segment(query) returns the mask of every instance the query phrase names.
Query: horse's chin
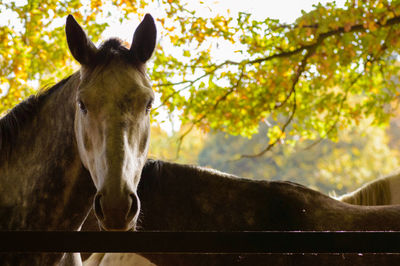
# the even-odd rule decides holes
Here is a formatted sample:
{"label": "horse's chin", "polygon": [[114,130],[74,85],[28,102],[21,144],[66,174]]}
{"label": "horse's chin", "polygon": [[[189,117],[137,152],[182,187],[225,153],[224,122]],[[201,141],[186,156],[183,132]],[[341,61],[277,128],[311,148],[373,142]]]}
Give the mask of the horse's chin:
{"label": "horse's chin", "polygon": [[136,231],[136,222],[134,221],[125,226],[118,227],[112,226],[108,226],[99,221],[98,220],[100,231],[108,231],[119,232]]}

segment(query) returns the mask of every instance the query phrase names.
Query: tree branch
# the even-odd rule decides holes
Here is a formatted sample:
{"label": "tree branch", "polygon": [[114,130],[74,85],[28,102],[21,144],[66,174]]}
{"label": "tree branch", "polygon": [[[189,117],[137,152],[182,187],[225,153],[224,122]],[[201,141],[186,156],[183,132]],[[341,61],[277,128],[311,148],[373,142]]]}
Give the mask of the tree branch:
{"label": "tree branch", "polygon": [[[236,83],[223,95],[217,100],[211,109],[212,110],[216,110],[219,104],[224,100],[233,92],[239,87],[242,79],[244,75],[244,72],[245,66],[242,66],[240,73],[240,75]],[[194,127],[195,125],[199,123],[206,117],[206,113],[203,114],[203,115],[191,124],[190,128],[183,133],[177,140],[178,144],[176,154],[176,159],[179,158],[179,154],[183,140],[190,132]]]}
{"label": "tree branch", "polygon": [[[344,96],[340,102],[339,108],[336,114],[334,121],[330,127],[323,136],[322,136],[316,141],[305,147],[304,150],[309,150],[323,141],[333,130],[336,126],[339,120],[343,107],[344,103],[347,98],[348,93],[352,86],[360,79],[363,74],[364,73],[359,73],[350,83],[349,87],[347,88]],[[368,60],[364,62],[364,69],[366,69],[366,65],[369,63],[373,64],[374,62],[378,61],[380,57],[388,47],[387,44],[388,39],[392,32],[392,28],[391,26],[383,44],[380,48],[376,53],[377,54],[373,56]],[[355,69],[358,69],[358,64],[357,66]]]}
{"label": "tree branch", "polygon": [[263,155],[272,149],[275,145],[275,144],[279,142],[284,135],[287,127],[292,121],[294,117],[296,110],[297,106],[296,99],[296,86],[301,76],[305,70],[307,64],[307,60],[315,53],[317,46],[314,46],[308,49],[306,54],[300,63],[293,80],[290,92],[289,93],[282,104],[275,106],[275,109],[285,105],[289,98],[293,95],[293,104],[292,111],[290,116],[283,126],[281,132],[280,136],[274,141],[261,151],[255,154],[250,154],[241,155],[238,160],[245,158],[254,158],[259,157]]}
{"label": "tree branch", "polygon": [[215,73],[215,71],[222,67],[222,66],[230,64],[234,65],[238,65],[242,64],[239,62],[235,62],[228,60],[220,64],[212,66],[214,69],[208,71],[204,73],[204,74],[193,80],[187,80],[179,82],[173,83],[169,83],[159,84],[155,86],[173,86],[177,85],[188,84],[188,85],[180,89],[175,91],[167,96],[161,103],[160,105],[153,109],[155,109],[155,110],[159,108],[164,105],[167,101],[177,93],[178,93],[191,87],[195,83],[211,74]]}
{"label": "tree branch", "polygon": [[[314,49],[320,45],[324,40],[330,37],[344,33],[359,32],[367,31],[363,24],[357,24],[352,26],[346,30],[345,27],[339,27],[336,29],[328,31],[324,33],[320,33],[314,42],[298,47],[297,49],[276,53],[265,57],[252,60],[246,60],[238,62],[237,61],[227,60],[217,65],[212,65],[204,66],[203,69],[213,67],[212,71],[208,71],[200,77],[193,80],[188,80],[175,83],[171,83],[159,84],[155,86],[171,86],[184,84],[188,83],[192,84],[205,77],[213,73],[218,69],[226,65],[250,65],[270,61],[277,58],[281,58],[288,57],[301,53],[306,50]],[[382,28],[398,24],[400,24],[400,16],[396,16],[386,21],[387,22],[383,24],[379,22],[376,23],[380,29]],[[312,26],[315,27],[315,25]]]}
{"label": "tree branch", "polygon": [[[315,42],[310,44],[304,45],[292,51],[288,51],[272,55],[266,57],[253,60],[245,62],[247,64],[252,64],[259,63],[272,60],[276,58],[287,57],[300,53],[305,50],[308,50],[316,48],[319,45],[326,39],[331,36],[338,35],[344,33],[359,32],[368,30],[361,24],[357,24],[352,26],[346,31],[345,27],[340,27],[334,30],[328,31],[324,33],[319,34]],[[391,19],[387,20],[385,24],[381,24],[380,22],[376,23],[380,28],[391,26],[400,23],[400,16],[396,16]]]}
{"label": "tree branch", "polygon": [[[226,65],[240,65],[245,66],[270,61],[277,58],[282,58],[300,54],[306,50],[306,54],[299,65],[298,69],[293,79],[292,85],[289,93],[281,104],[277,104],[274,109],[276,109],[286,105],[287,101],[293,96],[293,105],[291,114],[283,126],[281,134],[275,141],[271,143],[264,149],[257,154],[247,155],[241,155],[239,159],[260,157],[270,150],[283,136],[287,127],[292,121],[296,111],[296,86],[301,76],[305,69],[308,58],[313,55],[318,47],[326,39],[333,36],[353,32],[364,32],[368,30],[363,24],[352,25],[350,28],[341,27],[319,34],[315,41],[309,44],[303,45],[293,50],[276,53],[265,57],[252,60],[246,60],[238,62],[229,60],[227,60],[217,65],[204,66],[203,69],[212,67],[212,70],[207,71],[199,77],[193,80],[189,80],[173,83],[160,84],[157,86],[170,86],[188,84],[188,85],[181,89],[174,92],[166,97],[162,103],[158,108],[174,95],[183,90],[188,88],[198,81],[216,72],[217,70]],[[194,126],[202,121],[207,116],[204,113],[200,118],[193,122],[191,127],[184,133],[180,136],[179,141],[177,155],[179,154],[179,150],[184,137],[192,130]],[[378,27],[382,28],[398,24],[400,24],[400,16],[395,16],[384,23],[376,22]],[[227,91],[227,93],[217,100],[212,109],[216,109],[220,102],[226,98],[239,84],[242,77],[242,75],[238,80],[237,84]]]}
{"label": "tree branch", "polygon": [[293,108],[290,116],[283,126],[281,132],[280,136],[274,141],[267,146],[266,148],[259,152],[255,154],[245,154],[240,156],[238,160],[245,158],[254,158],[263,156],[266,153],[272,149],[275,145],[275,144],[279,142],[285,133],[287,127],[292,121],[294,117],[296,110],[297,106],[296,101],[296,93],[294,90],[293,95],[294,95],[293,100],[294,98]]}

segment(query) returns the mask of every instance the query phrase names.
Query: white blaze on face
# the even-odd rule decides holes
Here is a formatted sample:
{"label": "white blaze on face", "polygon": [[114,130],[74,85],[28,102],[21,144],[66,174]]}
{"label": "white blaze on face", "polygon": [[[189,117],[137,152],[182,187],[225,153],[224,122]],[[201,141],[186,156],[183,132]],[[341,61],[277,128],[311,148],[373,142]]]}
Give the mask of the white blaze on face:
{"label": "white blaze on face", "polygon": [[98,188],[104,180],[98,180],[109,171],[117,171],[128,172],[132,179],[136,173],[133,169],[141,167],[144,163],[148,147],[149,119],[146,107],[153,97],[153,92],[145,76],[133,67],[124,65],[109,67],[103,71],[91,73],[92,79],[86,81],[84,76],[78,97],[77,102],[82,102],[87,110],[86,115],[77,107],[76,132],[80,152],[84,163],[98,183],[94,185]]}
{"label": "white blaze on face", "polygon": [[[85,77],[85,70],[82,71],[82,80],[77,97],[77,104],[75,128],[80,155],[84,165],[90,172],[97,190],[113,201],[115,198],[115,204],[111,201],[109,209],[119,209],[118,205],[123,204],[127,197],[137,198],[136,192],[143,166],[147,157],[150,126],[148,105],[154,97],[153,92],[146,77],[133,67],[121,63],[106,67],[104,70],[95,70]],[[107,208],[107,204],[102,207]]]}

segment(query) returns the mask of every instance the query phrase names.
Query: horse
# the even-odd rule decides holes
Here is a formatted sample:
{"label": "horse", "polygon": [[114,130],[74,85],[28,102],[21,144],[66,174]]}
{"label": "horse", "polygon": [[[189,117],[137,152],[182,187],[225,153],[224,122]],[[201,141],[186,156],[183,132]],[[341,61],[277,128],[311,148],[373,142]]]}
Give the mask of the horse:
{"label": "horse", "polygon": [[354,191],[340,196],[332,195],[335,199],[348,203],[358,205],[365,205],[369,206],[380,205],[391,205],[400,204],[400,173],[394,173],[394,174],[379,178],[375,180],[371,181]]}
{"label": "horse", "polygon": [[150,261],[141,255],[134,253],[94,253],[84,262],[84,266],[97,266],[101,265],[126,266],[156,266]]}
{"label": "horse", "polygon": [[[138,189],[138,193],[142,206],[138,222],[138,230],[155,231],[296,231],[343,231],[400,230],[400,206],[357,206],[338,201],[326,195],[299,184],[286,181],[261,181],[242,178],[215,170],[203,167],[179,164],[155,160],[148,160],[143,169]],[[346,265],[357,264],[361,263],[366,265],[387,260],[388,256],[374,256],[366,255],[361,257],[357,255],[298,255],[292,256],[235,254],[231,255],[213,254],[147,254],[140,254],[157,265],[269,265],[293,265],[302,261],[303,265],[319,263],[323,261],[343,263],[344,257]],[[110,261],[114,255],[115,259],[110,265],[119,265],[116,260],[128,254],[94,254],[86,263],[103,256]],[[84,225],[85,230],[96,230],[96,224]]]}
{"label": "horse", "polygon": [[[0,121],[0,230],[61,230],[66,231],[79,230],[92,205],[98,220],[104,230],[113,230],[124,231],[135,228],[140,207],[140,203],[137,194],[137,187],[143,166],[147,157],[150,129],[149,115],[154,95],[145,67],[155,48],[156,38],[156,28],[153,18],[148,13],[136,29],[129,49],[124,46],[120,40],[113,38],[107,40],[97,48],[71,14],[67,17],[65,30],[68,46],[71,53],[81,66],[79,70],[50,88],[28,98],[9,111]],[[52,265],[60,260],[62,254],[38,254],[29,256],[24,254],[2,254],[0,260],[3,265]]]}

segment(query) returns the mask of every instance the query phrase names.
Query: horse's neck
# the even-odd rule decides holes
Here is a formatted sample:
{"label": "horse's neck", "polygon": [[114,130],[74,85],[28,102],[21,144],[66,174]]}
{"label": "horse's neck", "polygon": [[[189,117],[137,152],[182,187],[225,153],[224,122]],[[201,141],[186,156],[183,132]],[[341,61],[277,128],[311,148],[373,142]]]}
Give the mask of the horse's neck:
{"label": "horse's neck", "polygon": [[381,205],[400,204],[400,196],[398,196],[396,192],[400,190],[400,175],[397,176],[390,176],[382,178],[377,179],[366,184],[360,188],[352,192],[343,195],[337,198],[338,200],[355,205],[361,205],[370,206]]}
{"label": "horse's neck", "polygon": [[142,207],[142,215],[139,219],[139,229],[148,230],[237,230],[242,229],[255,230],[261,225],[257,222],[263,220],[259,217],[253,217],[267,212],[255,210],[257,206],[264,209],[268,204],[260,205],[256,201],[266,202],[269,196],[266,192],[267,182],[263,183],[233,177],[220,172],[206,171],[200,168],[166,163],[162,163],[158,173],[145,173],[142,177],[139,187],[139,196]]}
{"label": "horse's neck", "polygon": [[[13,137],[14,146],[1,166],[8,171],[9,174],[13,172],[21,172],[25,173],[35,166],[39,168],[35,170],[43,171],[43,167],[45,167],[44,160],[52,158],[63,149],[72,145],[73,141],[71,138],[73,135],[73,108],[72,104],[73,92],[73,86],[69,83],[74,83],[74,79],[70,78],[68,82],[58,89],[53,91],[41,100],[31,101],[35,103],[30,105],[34,105],[33,112],[29,111],[26,113],[34,113],[31,118],[27,121],[19,122],[23,120],[16,115],[16,123],[20,124],[18,131]],[[59,140],[58,137],[64,137]],[[24,178],[19,175],[20,178]]]}
{"label": "horse's neck", "polygon": [[400,173],[398,173],[394,175],[387,178],[388,183],[390,187],[390,204],[394,205],[395,204],[400,204]]}
{"label": "horse's neck", "polygon": [[[201,214],[201,210],[197,201],[198,195],[206,188],[205,184],[197,184],[198,179],[193,176],[197,174],[196,170],[186,176],[183,172],[187,170],[176,167],[176,169],[172,169],[175,165],[163,162],[156,161],[151,167],[145,166],[138,189],[139,196],[142,208],[139,220],[139,229],[150,230],[196,230],[199,222],[197,216]],[[208,191],[208,196],[213,199],[212,191]],[[182,180],[183,176],[187,179]]]}
{"label": "horse's neck", "polygon": [[[12,219],[8,220],[8,224],[4,224],[4,221],[0,221],[0,227],[5,227],[9,229],[44,229],[48,230],[73,229],[78,228],[86,213],[78,213],[76,218],[70,210],[80,205],[75,203],[76,199],[71,198],[81,188],[81,194],[86,195],[78,182],[83,183],[86,187],[90,186],[90,180],[87,173],[83,168],[78,155],[74,137],[74,113],[75,89],[79,81],[77,75],[73,75],[64,86],[50,93],[39,108],[37,113],[25,128],[22,124],[23,130],[17,134],[15,143],[7,161],[1,165],[0,214],[4,210],[11,213]],[[91,206],[81,206],[86,209]]]}

